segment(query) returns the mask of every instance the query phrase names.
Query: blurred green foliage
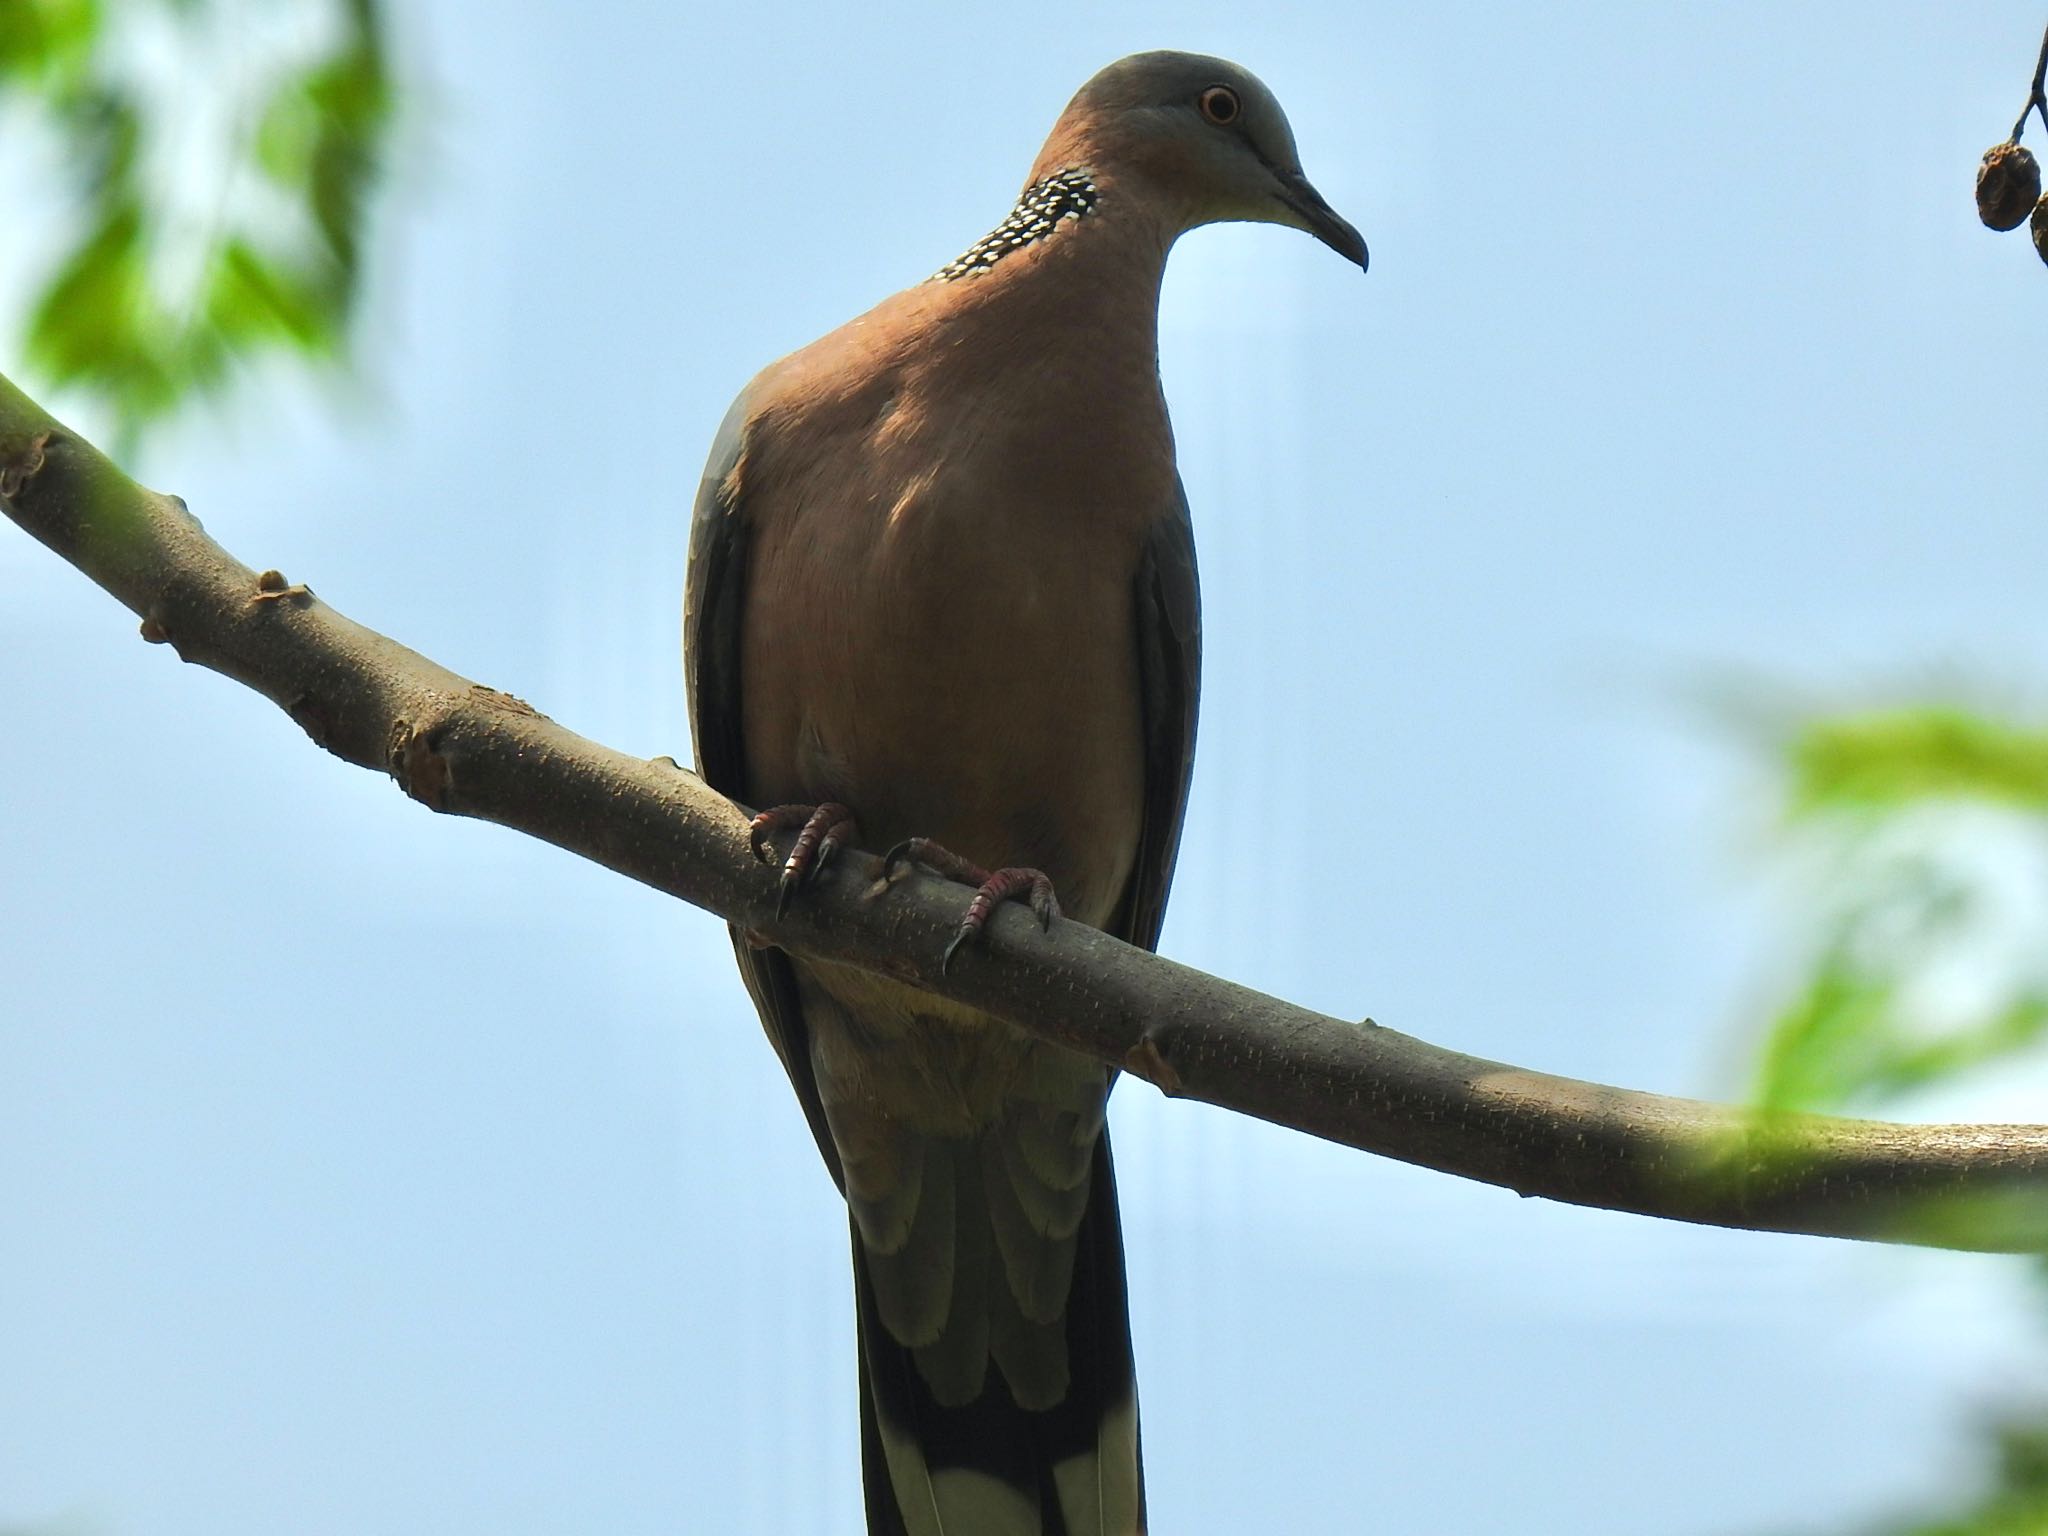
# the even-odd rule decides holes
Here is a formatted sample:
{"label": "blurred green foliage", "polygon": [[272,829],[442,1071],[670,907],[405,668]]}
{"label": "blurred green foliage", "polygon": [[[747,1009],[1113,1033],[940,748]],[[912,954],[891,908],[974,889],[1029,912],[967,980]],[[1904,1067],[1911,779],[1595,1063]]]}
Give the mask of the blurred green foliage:
{"label": "blurred green foliage", "polygon": [[[2041,1047],[2048,1038],[2048,729],[1946,703],[1837,714],[1805,721],[1780,739],[1788,846],[1806,863],[1796,910],[1812,926],[1807,958],[1757,1052],[1753,1097],[1767,1110],[1896,1110],[1907,1096],[1953,1083],[1961,1074]],[[2048,1399],[2012,1404],[1983,1421],[1981,1487],[1957,1495],[1946,1512],[1913,1514],[1857,1528],[1857,1536],[2048,1536]],[[2035,1260],[2041,1321],[2048,1324],[2048,1263]],[[1949,1214],[1965,1225],[1978,1215],[1960,1206]]]}
{"label": "blurred green foliage", "polygon": [[[124,449],[132,451],[144,429],[196,395],[220,390],[239,363],[283,353],[324,365],[343,362],[362,284],[365,213],[383,161],[394,91],[378,0],[288,0],[323,37],[309,58],[269,60],[247,102],[236,101],[225,141],[197,172],[216,181],[196,199],[210,209],[196,234],[168,195],[181,169],[152,154],[187,101],[217,107],[226,93],[226,64],[213,71],[203,49],[236,37],[240,16],[216,14],[229,0],[0,0],[0,97],[26,97],[50,120],[65,150],[76,234],[31,305],[26,340],[29,363],[44,383],[82,389],[110,408]],[[178,77],[153,92],[134,66],[133,29],[140,16],[186,39]],[[206,69],[191,79],[195,37]]]}
{"label": "blurred green foliage", "polygon": [[1857,1536],[2044,1536],[2048,1531],[2048,1423],[2037,1417],[2017,1417],[1990,1423],[1986,1432],[1987,1485],[1981,1494],[1966,1499],[1949,1515],[1910,1517],[1863,1528]]}
{"label": "blurred green foliage", "polygon": [[1990,718],[1948,704],[1854,714],[1812,722],[1795,737],[1789,750],[1794,814],[1805,817],[1832,812],[1879,814],[1947,796],[2008,805],[2027,812],[2048,813],[2048,730]]}
{"label": "blurred green foliage", "polygon": [[[1789,834],[1794,845],[1818,856],[1818,875],[1802,898],[1819,931],[1804,974],[1771,1024],[1758,1056],[1753,1098],[1772,1110],[1864,1108],[2040,1044],[2048,1034],[2048,964],[2013,963],[2028,941],[2048,961],[2048,932],[2035,931],[2048,900],[2013,902],[2013,879],[2048,881],[2048,731],[1943,704],[1836,715],[1802,724],[1784,743]],[[2008,955],[1995,967],[1985,952],[1987,933],[2003,929]],[[1961,1002],[1939,996],[1964,968],[1974,969]]]}

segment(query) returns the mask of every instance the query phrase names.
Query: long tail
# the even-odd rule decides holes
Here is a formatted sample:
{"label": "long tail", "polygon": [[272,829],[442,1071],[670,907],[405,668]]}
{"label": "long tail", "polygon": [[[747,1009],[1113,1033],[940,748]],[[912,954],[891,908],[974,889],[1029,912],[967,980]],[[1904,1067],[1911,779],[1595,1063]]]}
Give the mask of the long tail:
{"label": "long tail", "polygon": [[[975,1172],[955,1179],[956,1265],[953,1287],[956,1304],[985,1289],[994,1318],[978,1321],[980,1393],[967,1401],[958,1387],[935,1394],[933,1380],[948,1381],[948,1366],[933,1362],[934,1346],[913,1350],[893,1336],[878,1305],[874,1263],[856,1225],[853,1237],[862,1402],[863,1474],[870,1536],[1136,1536],[1146,1525],[1123,1253],[1107,1131],[1095,1146],[1062,1325],[1032,1326],[1015,1313],[997,1259],[977,1267],[970,1255],[990,1255],[996,1244]],[[1064,1334],[1065,1380],[1050,1391],[1029,1364],[1005,1366],[1005,1327],[1011,1328],[1011,1362],[1041,1343],[1057,1354],[1059,1332]],[[972,1142],[949,1144],[964,1166],[982,1155]],[[1020,1406],[1019,1393],[1028,1400],[1052,1398],[1041,1406]]]}

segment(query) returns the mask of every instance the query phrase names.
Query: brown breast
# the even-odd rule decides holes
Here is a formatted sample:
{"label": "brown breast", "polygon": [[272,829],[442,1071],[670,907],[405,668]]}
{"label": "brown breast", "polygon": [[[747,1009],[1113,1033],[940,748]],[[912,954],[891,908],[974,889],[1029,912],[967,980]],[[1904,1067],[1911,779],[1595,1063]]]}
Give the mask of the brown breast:
{"label": "brown breast", "polygon": [[739,490],[754,528],[742,663],[750,797],[757,803],[842,799],[859,815],[867,847],[927,835],[982,865],[1030,864],[1052,875],[1069,915],[1100,925],[1114,914],[1138,844],[1143,772],[1133,585],[1145,533],[1175,497],[1171,438],[1156,373],[1156,270],[1078,238],[1053,241],[974,278],[912,289],[779,364],[759,380]]}

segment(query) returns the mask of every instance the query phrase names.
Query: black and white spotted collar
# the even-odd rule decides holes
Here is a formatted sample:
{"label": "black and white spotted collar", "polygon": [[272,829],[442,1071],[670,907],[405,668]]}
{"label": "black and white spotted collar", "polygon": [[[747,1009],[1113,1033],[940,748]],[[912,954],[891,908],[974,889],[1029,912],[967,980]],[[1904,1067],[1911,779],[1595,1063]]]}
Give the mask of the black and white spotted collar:
{"label": "black and white spotted collar", "polygon": [[1071,166],[1028,186],[1006,219],[933,277],[937,281],[954,281],[989,271],[1001,258],[1047,237],[1066,220],[1086,217],[1096,209],[1099,194],[1091,171]]}

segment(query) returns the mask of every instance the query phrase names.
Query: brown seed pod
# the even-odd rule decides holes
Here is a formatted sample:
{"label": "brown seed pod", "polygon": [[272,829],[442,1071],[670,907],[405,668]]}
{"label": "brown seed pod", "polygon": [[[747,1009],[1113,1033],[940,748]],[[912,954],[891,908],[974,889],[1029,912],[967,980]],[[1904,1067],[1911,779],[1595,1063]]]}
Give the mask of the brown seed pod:
{"label": "brown seed pod", "polygon": [[2030,222],[2030,233],[2034,246],[2044,263],[2048,263],[2048,197],[2044,197],[2035,205]]}
{"label": "brown seed pod", "polygon": [[1976,180],[1976,202],[1981,221],[1992,230],[2009,231],[2026,221],[2042,191],[2040,167],[2031,152],[2010,140],[1992,147],[1983,157]]}

